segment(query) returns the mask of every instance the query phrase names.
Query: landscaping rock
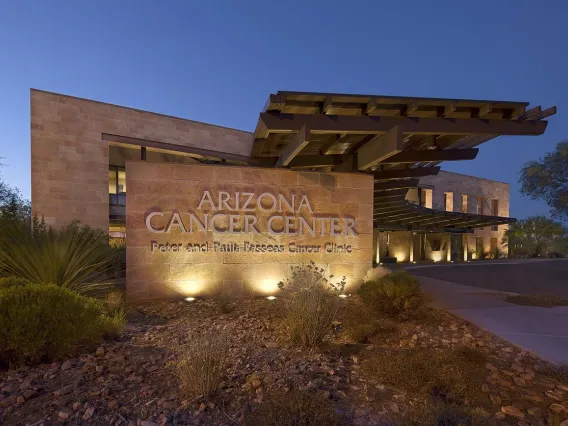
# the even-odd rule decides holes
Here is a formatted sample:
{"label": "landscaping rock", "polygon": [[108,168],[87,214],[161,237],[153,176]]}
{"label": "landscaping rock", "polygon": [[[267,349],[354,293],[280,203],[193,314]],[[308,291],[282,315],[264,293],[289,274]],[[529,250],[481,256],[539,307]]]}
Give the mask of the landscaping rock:
{"label": "landscaping rock", "polygon": [[513,406],[501,406],[501,411],[503,414],[519,418],[524,418],[524,414],[517,408]]}
{"label": "landscaping rock", "polygon": [[[373,337],[367,345],[355,344],[339,327],[321,349],[308,350],[289,345],[283,337],[281,323],[283,309],[279,299],[266,304],[264,299],[235,301],[232,315],[222,316],[213,300],[200,300],[192,304],[171,302],[135,307],[128,312],[128,323],[121,340],[104,342],[95,351],[74,356],[60,363],[43,364],[0,373],[0,424],[15,425],[25,424],[48,425],[59,424],[132,426],[153,425],[227,425],[242,422],[252,409],[277,392],[284,393],[299,389],[320,395],[345,413],[357,415],[357,423],[371,425],[388,424],[391,417],[398,418],[423,403],[425,397],[412,395],[370,379],[364,369],[366,360],[381,351],[414,347],[446,350],[450,348],[476,348],[492,359],[485,365],[487,376],[478,388],[485,410],[500,408],[494,419],[534,424],[534,420],[553,413],[565,417],[566,390],[562,384],[539,373],[545,365],[533,356],[449,314],[443,313],[433,323],[411,322],[399,323],[395,333]],[[230,359],[221,389],[212,399],[195,400],[194,396],[181,394],[173,363],[193,332],[224,330],[230,338]],[[350,297],[344,303],[357,306],[357,297]],[[338,324],[348,324],[342,317]]]}

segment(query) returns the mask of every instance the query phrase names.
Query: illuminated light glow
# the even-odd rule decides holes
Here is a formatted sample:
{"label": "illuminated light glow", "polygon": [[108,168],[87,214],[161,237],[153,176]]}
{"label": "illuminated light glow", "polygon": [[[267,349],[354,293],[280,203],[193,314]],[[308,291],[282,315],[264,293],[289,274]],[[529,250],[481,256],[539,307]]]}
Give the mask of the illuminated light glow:
{"label": "illuminated light glow", "polygon": [[345,294],[340,294],[339,297],[342,298],[346,298],[349,296]]}
{"label": "illuminated light glow", "polygon": [[186,296],[185,301],[190,302],[192,302],[196,300],[196,298],[194,297],[187,297]]}
{"label": "illuminated light glow", "polygon": [[436,252],[432,252],[432,259],[434,262],[438,262],[442,260],[442,252],[438,251]]}
{"label": "illuminated light glow", "polygon": [[276,297],[272,295],[267,297],[266,298],[266,299],[272,301],[276,299]]}

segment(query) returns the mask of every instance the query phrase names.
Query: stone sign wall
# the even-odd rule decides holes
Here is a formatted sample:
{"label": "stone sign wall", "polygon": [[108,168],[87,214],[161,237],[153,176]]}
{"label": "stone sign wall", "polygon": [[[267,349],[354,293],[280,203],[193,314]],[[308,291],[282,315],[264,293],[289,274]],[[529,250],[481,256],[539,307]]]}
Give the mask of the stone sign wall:
{"label": "stone sign wall", "polygon": [[137,300],[225,294],[235,297],[277,294],[277,282],[289,276],[291,265],[313,261],[325,268],[337,281],[346,276],[348,291],[358,284],[372,262],[373,179],[370,175],[338,173],[299,172],[288,170],[245,167],[198,165],[156,164],[141,162],[126,162],[127,193],[127,291],[129,298]]}

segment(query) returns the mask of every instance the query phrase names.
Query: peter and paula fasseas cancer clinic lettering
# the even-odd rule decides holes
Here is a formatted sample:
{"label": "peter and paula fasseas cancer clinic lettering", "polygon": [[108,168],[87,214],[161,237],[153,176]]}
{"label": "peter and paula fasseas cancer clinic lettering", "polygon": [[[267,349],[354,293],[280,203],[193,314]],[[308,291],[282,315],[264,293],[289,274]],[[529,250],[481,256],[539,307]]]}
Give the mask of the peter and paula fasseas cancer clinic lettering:
{"label": "peter and paula fasseas cancer clinic lettering", "polygon": [[[147,228],[151,233],[166,234],[176,229],[185,235],[200,231],[211,231],[216,234],[269,234],[277,236],[314,236],[346,237],[358,235],[353,218],[336,216],[316,217],[307,195],[293,195],[288,196],[266,192],[259,195],[249,192],[233,192],[219,191],[214,198],[207,189],[202,195],[195,212],[181,212],[174,210],[169,212],[153,211],[146,214],[145,223]],[[168,243],[161,244],[154,240],[150,243],[152,252],[177,252],[186,251],[193,252],[226,251],[284,252],[284,244],[257,244],[245,242],[241,244],[213,241],[194,244]],[[351,245],[343,244],[327,243],[322,246],[314,245],[300,246],[292,242],[287,246],[290,252],[318,252],[322,249],[330,253],[351,253],[352,249]],[[257,215],[257,211],[263,213],[262,217]],[[161,222],[166,224],[161,226],[155,222]],[[305,215],[311,218],[306,219]]]}

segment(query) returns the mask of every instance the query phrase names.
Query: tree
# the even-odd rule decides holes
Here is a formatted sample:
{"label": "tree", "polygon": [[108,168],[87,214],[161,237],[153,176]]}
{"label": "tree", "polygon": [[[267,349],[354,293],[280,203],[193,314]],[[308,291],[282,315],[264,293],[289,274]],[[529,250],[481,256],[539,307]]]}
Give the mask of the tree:
{"label": "tree", "polygon": [[567,230],[562,224],[544,216],[533,216],[526,219],[517,221],[509,226],[504,235],[502,245],[508,247],[510,255],[527,255],[535,257],[545,254],[554,244],[559,242],[566,238]]}
{"label": "tree", "polygon": [[568,139],[557,144],[555,151],[546,154],[543,159],[536,161],[529,161],[522,168],[520,174],[521,192],[533,199],[541,199],[545,201],[551,209],[551,215],[556,218],[562,220],[568,220]]}
{"label": "tree", "polygon": [[29,201],[24,199],[19,191],[9,186],[4,182],[0,180],[0,220],[5,221],[22,221],[29,222],[31,215],[31,207]]}

